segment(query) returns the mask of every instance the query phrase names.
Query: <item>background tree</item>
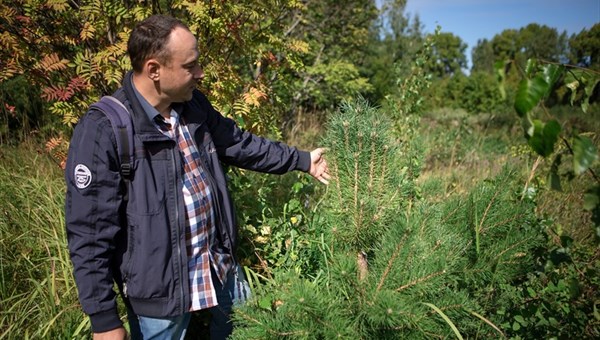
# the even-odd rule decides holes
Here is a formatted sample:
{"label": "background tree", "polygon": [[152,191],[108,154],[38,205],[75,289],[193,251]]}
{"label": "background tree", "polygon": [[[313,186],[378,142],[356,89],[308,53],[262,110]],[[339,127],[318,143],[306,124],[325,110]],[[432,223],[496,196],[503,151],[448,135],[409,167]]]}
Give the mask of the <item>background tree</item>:
{"label": "background tree", "polygon": [[524,59],[528,59],[535,58],[555,62],[565,61],[567,39],[566,32],[559,34],[555,28],[551,28],[545,25],[541,25],[534,23],[532,23],[520,29],[518,34],[519,36],[519,51],[523,56]]}
{"label": "background tree", "polygon": [[423,27],[418,15],[412,17],[405,13],[406,0],[388,0],[382,2],[377,20],[373,24],[370,34],[371,38],[368,45],[368,54],[362,70],[363,74],[370,79],[373,88],[372,92],[366,93],[365,97],[374,103],[382,103],[386,95],[396,91],[397,79],[411,76],[410,66],[414,57],[424,40]]}
{"label": "background tree", "polygon": [[374,0],[319,1],[305,0],[288,18],[288,27],[283,35],[287,37],[307,42],[305,53],[296,61],[300,64],[280,80],[278,87],[285,96],[283,100],[290,105],[284,117],[287,127],[291,127],[296,121],[296,116],[308,111],[313,113],[334,108],[342,99],[369,92],[371,87],[367,79],[360,75],[359,68],[364,61],[370,26],[377,13]]}
{"label": "background tree", "polygon": [[495,61],[493,46],[491,42],[486,39],[479,39],[475,47],[473,48],[472,53],[471,61],[472,63],[471,72],[483,72],[492,73],[494,68],[493,68]]}
{"label": "background tree", "polygon": [[495,61],[502,60],[513,60],[517,57],[520,50],[520,46],[519,37],[518,31],[514,29],[508,29],[501,32],[501,33],[494,36],[491,41],[494,54],[495,58]]}
{"label": "background tree", "polygon": [[577,34],[573,34],[569,40],[570,62],[577,65],[597,70],[600,69],[600,22],[591,27],[589,30],[585,29]]}
{"label": "background tree", "polygon": [[468,46],[457,36],[448,32],[441,32],[433,38],[434,44],[431,58],[426,66],[428,72],[439,78],[443,78],[461,73],[463,68],[467,67],[465,51]]}

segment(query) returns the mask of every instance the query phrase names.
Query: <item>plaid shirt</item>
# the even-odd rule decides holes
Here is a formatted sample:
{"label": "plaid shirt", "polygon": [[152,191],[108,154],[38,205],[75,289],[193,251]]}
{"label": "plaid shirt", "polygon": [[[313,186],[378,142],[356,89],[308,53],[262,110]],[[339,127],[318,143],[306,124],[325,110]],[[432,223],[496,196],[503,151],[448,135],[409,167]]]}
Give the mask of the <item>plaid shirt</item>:
{"label": "plaid shirt", "polygon": [[191,303],[190,312],[211,307],[218,305],[211,272],[211,265],[219,280],[223,285],[229,271],[233,265],[233,258],[220,249],[217,236],[217,231],[214,225],[214,211],[212,205],[212,193],[208,183],[208,175],[203,166],[201,155],[192,138],[183,119],[179,119],[178,114],[172,109],[170,122],[164,121],[161,116],[157,116],[156,123],[160,130],[178,143],[179,150],[182,154],[184,161],[184,173],[183,194],[186,207],[186,238],[188,261],[188,268],[191,297]]}

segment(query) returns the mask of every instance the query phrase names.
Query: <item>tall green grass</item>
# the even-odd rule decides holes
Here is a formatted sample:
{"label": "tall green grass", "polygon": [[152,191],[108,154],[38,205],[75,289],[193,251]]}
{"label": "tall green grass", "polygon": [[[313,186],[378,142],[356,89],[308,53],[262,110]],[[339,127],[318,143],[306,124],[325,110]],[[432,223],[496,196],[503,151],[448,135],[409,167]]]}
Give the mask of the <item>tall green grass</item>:
{"label": "tall green grass", "polygon": [[0,152],[0,233],[0,339],[64,339],[81,338],[88,334],[89,322],[79,307],[67,249],[64,222],[64,184],[62,170],[44,153],[39,151],[40,147],[31,144],[16,148],[4,146]]}

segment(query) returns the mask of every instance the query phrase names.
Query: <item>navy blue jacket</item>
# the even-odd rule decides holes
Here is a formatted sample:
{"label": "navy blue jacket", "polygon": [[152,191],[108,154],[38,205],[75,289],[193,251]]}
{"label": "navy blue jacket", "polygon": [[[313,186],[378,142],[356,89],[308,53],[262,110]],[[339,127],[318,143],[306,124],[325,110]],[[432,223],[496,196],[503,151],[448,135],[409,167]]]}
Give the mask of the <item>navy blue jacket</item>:
{"label": "navy blue jacket", "polygon": [[[107,331],[121,326],[116,304],[115,281],[125,295],[125,300],[137,314],[152,317],[173,317],[187,312],[190,304],[185,233],[185,207],[182,192],[183,160],[174,141],[158,131],[145,113],[136,97],[128,73],[121,88],[113,95],[123,102],[133,116],[135,154],[134,171],[128,190],[128,201],[124,200],[125,184],[120,174],[115,137],[108,118],[100,112],[91,110],[84,115],[75,128],[69,150],[65,174],[67,187],[66,200],[66,224],[69,248],[81,304],[85,313],[90,315],[93,332]],[[271,141],[241,130],[232,120],[224,117],[214,109],[204,95],[195,90],[191,101],[183,103],[182,114],[201,154],[201,160],[207,171],[214,199],[213,204],[222,248],[235,256],[237,233],[236,219],[221,162],[226,164],[256,171],[279,174],[294,170],[308,171],[310,167],[310,154],[277,142]]]}

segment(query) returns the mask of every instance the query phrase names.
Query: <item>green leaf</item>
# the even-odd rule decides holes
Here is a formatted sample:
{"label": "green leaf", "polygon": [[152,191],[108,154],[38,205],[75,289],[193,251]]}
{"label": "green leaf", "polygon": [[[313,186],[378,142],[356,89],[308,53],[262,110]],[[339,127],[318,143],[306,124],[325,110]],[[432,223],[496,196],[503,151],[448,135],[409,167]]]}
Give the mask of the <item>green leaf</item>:
{"label": "green leaf", "polygon": [[494,63],[494,69],[498,83],[499,90],[501,95],[501,97],[504,101],[506,99],[506,95],[505,84],[506,74],[505,69],[508,62],[499,60]]}
{"label": "green leaf", "polygon": [[565,85],[570,91],[571,92],[570,97],[570,103],[572,107],[574,103],[576,98],[577,92],[577,90],[580,84],[578,80],[574,80],[572,81],[565,84]]}
{"label": "green leaf", "polygon": [[562,157],[559,153],[555,158],[551,167],[548,179],[548,181],[550,188],[557,191],[562,192],[561,182],[560,177],[558,173],[559,168],[562,161]]}
{"label": "green leaf", "polygon": [[528,59],[526,63],[525,72],[527,77],[531,77],[532,74],[536,71],[537,67],[537,60],[532,58],[530,59]]}
{"label": "green leaf", "polygon": [[550,64],[546,64],[543,68],[543,77],[548,86],[547,90],[544,96],[548,96],[559,78],[563,75],[564,70],[564,66],[560,65]]}
{"label": "green leaf", "polygon": [[523,118],[521,122],[522,124],[523,129],[525,133],[525,137],[528,139],[534,135],[535,129],[534,123],[529,113],[527,113]]}
{"label": "green leaf", "polygon": [[520,82],[516,97],[514,106],[520,117],[522,117],[536,106],[537,106],[544,95],[548,90],[549,86],[543,78],[543,77],[539,75],[531,79],[524,79]]}
{"label": "green leaf", "polygon": [[596,86],[600,81],[600,77],[595,77],[597,78],[590,79],[586,79],[586,84],[584,88],[584,98],[582,98],[582,102],[581,107],[584,113],[587,113],[587,110],[589,106],[589,101],[594,92],[594,89]]}
{"label": "green leaf", "polygon": [[591,211],[597,207],[600,203],[600,197],[595,193],[585,193],[584,196],[583,208],[588,211]]}
{"label": "green leaf", "polygon": [[266,310],[271,310],[272,304],[271,297],[269,296],[263,296],[259,301],[259,307]]}
{"label": "green leaf", "polygon": [[573,144],[574,162],[574,170],[577,175],[584,173],[598,158],[597,149],[592,140],[585,136],[580,135],[575,137]]}
{"label": "green leaf", "polygon": [[522,325],[526,325],[527,323],[521,315],[517,315],[513,318]]}
{"label": "green leaf", "polygon": [[533,136],[529,137],[528,143],[532,148],[535,152],[544,157],[548,157],[550,155],[554,152],[554,146],[557,140],[561,130],[560,124],[555,120],[550,121],[545,124],[539,120],[533,120],[533,129],[534,127]]}

